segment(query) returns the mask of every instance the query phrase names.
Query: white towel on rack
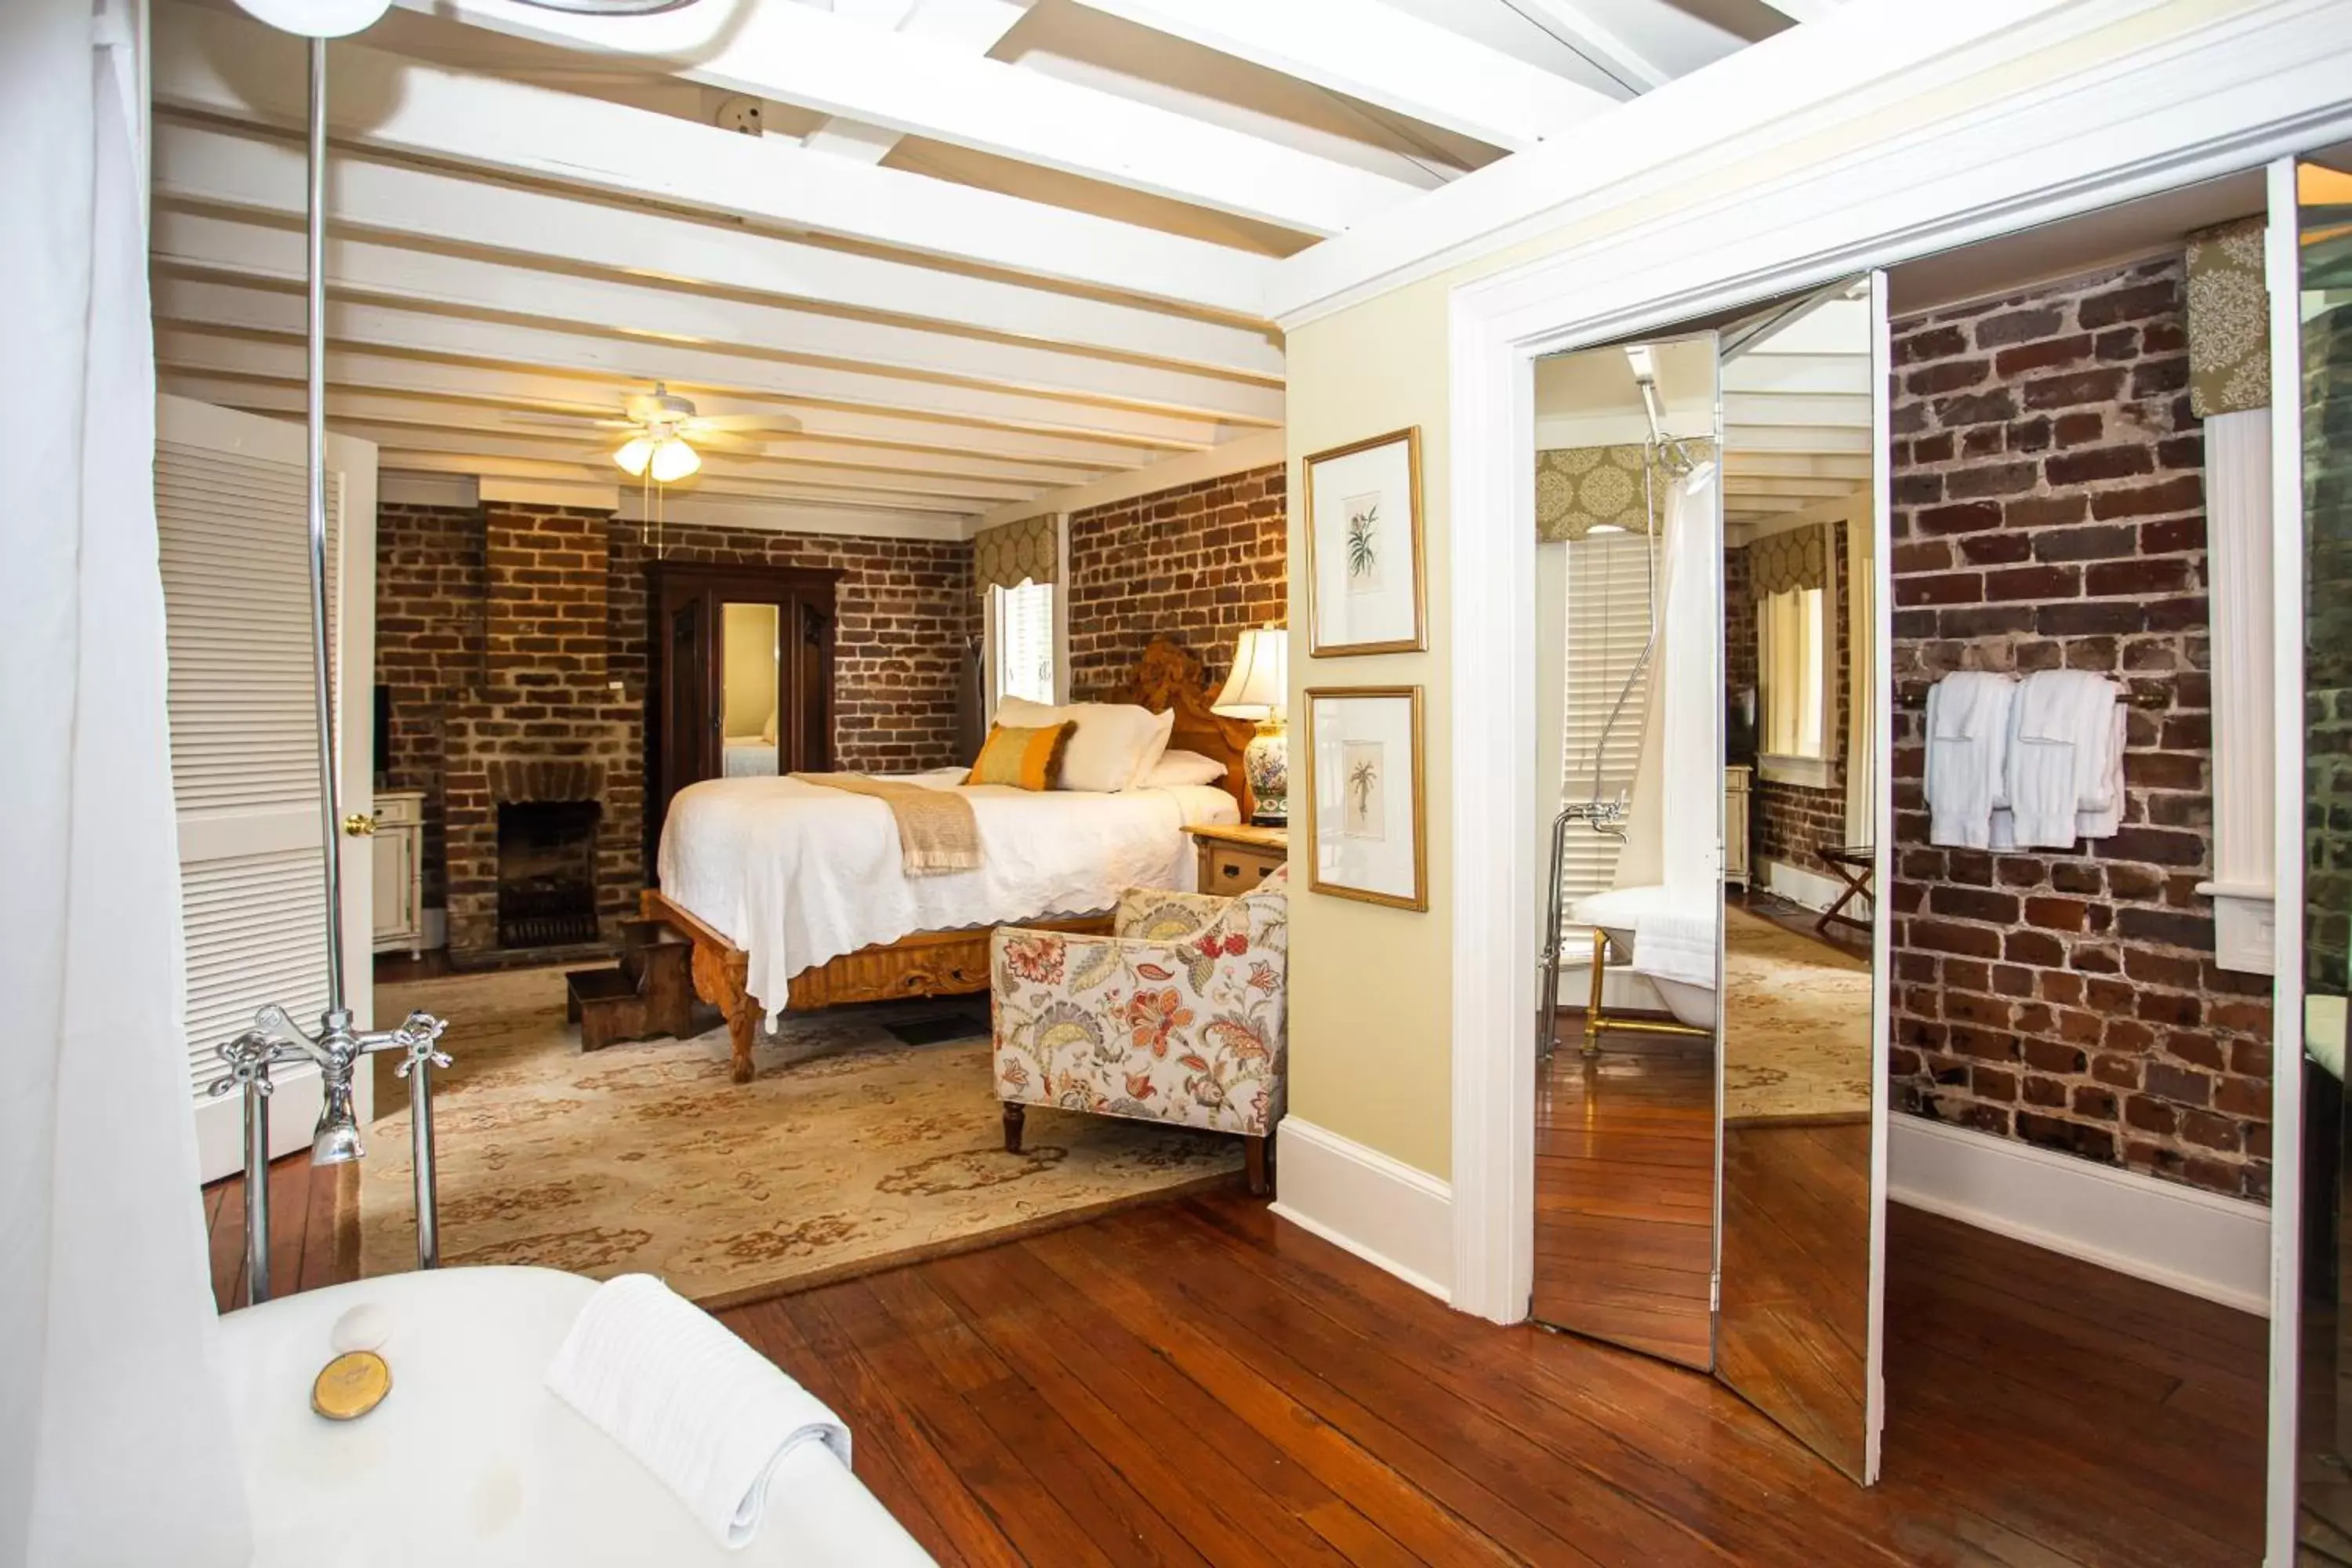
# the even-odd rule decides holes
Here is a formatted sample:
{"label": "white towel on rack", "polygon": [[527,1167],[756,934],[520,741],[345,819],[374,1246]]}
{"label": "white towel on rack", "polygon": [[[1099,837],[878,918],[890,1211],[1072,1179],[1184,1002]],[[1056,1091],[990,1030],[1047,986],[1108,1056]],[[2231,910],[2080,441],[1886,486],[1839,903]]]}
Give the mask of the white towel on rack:
{"label": "white towel on rack", "polygon": [[2002,802],[2014,681],[2004,674],[1962,670],[1947,676],[1928,690],[1926,720],[1927,748],[1925,787],[1930,812],[1930,842],[1939,846],[1984,848],[1991,845],[1992,814]]}
{"label": "white towel on rack", "polygon": [[1633,949],[1630,967],[1636,973],[1712,991],[1717,986],[1717,951],[1719,908],[1671,905],[1662,901],[1639,912],[1635,919]]}
{"label": "white towel on rack", "polygon": [[[2084,670],[2036,670],[2022,682],[2014,703],[2007,763],[2008,794],[2016,847],[2067,847],[2076,842],[2084,811],[2095,811],[2100,822],[2111,812],[2120,819],[2120,758],[2116,750],[2120,689],[2113,681]],[[2111,761],[2116,776],[2108,781]]]}
{"label": "white towel on rack", "polygon": [[828,1408],[719,1322],[651,1275],[633,1274],[608,1280],[591,1296],[545,1374],[548,1388],[612,1438],[674,1491],[706,1531],[729,1549],[747,1544],[759,1530],[771,1477],[784,1456],[806,1441],[824,1441],[846,1468],[850,1462],[850,1434]]}
{"label": "white towel on rack", "polygon": [[2105,745],[2101,752],[2101,766],[2093,793],[2078,802],[2076,831],[2084,838],[2113,837],[2120,826],[2125,797],[2123,769],[2127,730],[2127,711],[2119,700],[2111,706]]}

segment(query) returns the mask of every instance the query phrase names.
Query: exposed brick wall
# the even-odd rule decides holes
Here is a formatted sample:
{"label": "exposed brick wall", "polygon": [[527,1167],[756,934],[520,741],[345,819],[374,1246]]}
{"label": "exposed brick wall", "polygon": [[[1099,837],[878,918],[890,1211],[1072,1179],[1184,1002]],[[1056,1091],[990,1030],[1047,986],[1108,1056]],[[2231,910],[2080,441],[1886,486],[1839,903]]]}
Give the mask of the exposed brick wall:
{"label": "exposed brick wall", "polygon": [[618,922],[635,910],[643,788],[634,764],[636,711],[628,698],[607,686],[608,602],[606,574],[608,514],[590,510],[491,505],[483,510],[482,679],[446,706],[442,728],[448,942],[453,959],[483,959],[499,952],[499,814],[505,803],[550,799],[591,799],[600,805],[594,845],[598,923],[606,941],[617,936]]}
{"label": "exposed brick wall", "polygon": [[[1892,418],[1895,829],[1893,1087],[1901,1110],[2232,1194],[2267,1199],[2270,1178],[2268,982],[2215,967],[2210,905],[2194,889],[2210,871],[2210,737],[2201,428],[2188,409],[2180,264],[2175,259],[2122,268],[2005,300],[1896,322]],[[2131,692],[2122,831],[2069,850],[1992,854],[1928,846],[1919,703],[1932,680],[1960,668],[2023,671],[2064,667],[2113,675]]]}
{"label": "exposed brick wall", "polygon": [[[630,911],[646,878],[642,851],[645,762],[643,712],[647,671],[646,546],[639,528],[601,512],[526,508],[458,509],[385,506],[379,510],[377,678],[392,686],[393,731],[389,754],[379,762],[389,785],[426,791],[425,901],[452,910],[453,940],[479,944],[496,900],[478,870],[453,891],[447,872],[451,815],[461,840],[495,854],[496,778],[530,776],[490,765],[500,755],[595,762],[589,777],[605,808],[598,843],[601,913],[607,926]],[[979,626],[965,542],[799,535],[669,524],[663,532],[667,557],[695,562],[837,569],[836,765],[900,772],[952,763],[960,647]],[[449,776],[452,752],[465,753],[458,779]]]}
{"label": "exposed brick wall", "polygon": [[1074,700],[1105,700],[1121,690],[1145,648],[1153,638],[1165,636],[1202,659],[1211,679],[1223,679],[1240,631],[1286,619],[1287,608],[1286,468],[1277,465],[1076,512],[1069,516],[1071,695]]}
{"label": "exposed brick wall", "polygon": [[2352,429],[2352,311],[2337,307],[2305,323],[2305,431],[2327,433],[2328,440],[2307,440],[2305,451],[2306,573],[2305,710],[2306,868],[2305,899],[2305,979],[2312,990],[2340,995],[2352,988],[2352,442],[2344,438]]}
{"label": "exposed brick wall", "polygon": [[375,762],[386,788],[424,790],[424,898],[426,907],[443,908],[446,898],[442,729],[449,702],[479,684],[483,675],[484,544],[481,515],[478,509],[384,505],[377,517],[377,571],[376,681],[389,687],[390,731],[387,752]]}
{"label": "exposed brick wall", "polygon": [[[957,684],[964,641],[978,634],[980,621],[969,542],[787,533],[667,524],[662,533],[663,554],[672,562],[838,570],[835,678],[835,767],[849,771],[906,772],[970,761],[956,754]],[[641,692],[648,670],[646,570],[652,554],[638,525],[616,521],[612,524],[610,601],[613,617],[611,674]]]}

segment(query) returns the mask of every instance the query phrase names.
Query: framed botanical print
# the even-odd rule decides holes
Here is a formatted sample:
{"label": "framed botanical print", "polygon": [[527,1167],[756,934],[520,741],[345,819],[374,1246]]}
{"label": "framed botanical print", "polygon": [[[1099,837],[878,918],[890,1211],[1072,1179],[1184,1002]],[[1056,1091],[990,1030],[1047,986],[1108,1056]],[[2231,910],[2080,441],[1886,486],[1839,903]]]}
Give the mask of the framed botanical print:
{"label": "framed botanical print", "polygon": [[1310,652],[1314,657],[1419,651],[1427,648],[1419,428],[1415,426],[1312,455],[1303,464],[1307,528]]}
{"label": "framed botanical print", "polygon": [[1311,890],[1417,911],[1428,909],[1422,687],[1309,688],[1306,692],[1307,752],[1309,762],[1306,823]]}

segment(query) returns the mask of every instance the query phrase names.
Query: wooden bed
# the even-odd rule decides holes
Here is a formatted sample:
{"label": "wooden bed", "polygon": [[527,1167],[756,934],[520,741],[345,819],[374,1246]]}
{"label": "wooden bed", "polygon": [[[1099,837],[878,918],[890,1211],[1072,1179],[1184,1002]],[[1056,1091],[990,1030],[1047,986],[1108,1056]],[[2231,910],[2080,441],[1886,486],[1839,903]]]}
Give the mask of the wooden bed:
{"label": "wooden bed", "polygon": [[[989,989],[989,947],[993,926],[915,933],[890,943],[872,945],[802,971],[790,980],[785,1009],[801,1011],[849,1003],[982,993]],[[1244,822],[1255,806],[1241,757],[1255,726],[1213,713],[1198,659],[1163,638],[1147,647],[1121,700],[1175,715],[1169,749],[1194,752],[1225,764],[1224,788],[1235,797]],[[753,1075],[751,1050],[765,1007],[748,989],[749,954],[654,888],[641,894],[642,915],[667,924],[692,942],[691,973],[697,994],[724,1014],[731,1039],[733,1081],[749,1082]],[[1008,923],[1073,931],[1099,932],[1108,929],[1108,916],[1071,921],[1025,920]]]}

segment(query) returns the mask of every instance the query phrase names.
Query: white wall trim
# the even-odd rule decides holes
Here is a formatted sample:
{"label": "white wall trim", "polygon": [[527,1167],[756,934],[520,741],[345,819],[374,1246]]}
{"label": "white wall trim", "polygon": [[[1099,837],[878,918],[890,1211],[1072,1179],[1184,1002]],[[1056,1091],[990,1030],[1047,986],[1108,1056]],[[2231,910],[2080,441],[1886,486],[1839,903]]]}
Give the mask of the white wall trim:
{"label": "white wall trim", "polygon": [[[1826,910],[1844,889],[1842,885],[1830,877],[1784,860],[1767,858],[1761,861],[1765,874],[1758,881],[1770,891],[1812,911]],[[1849,906],[1848,913],[1859,913],[1855,906]]]}
{"label": "white wall trim", "polygon": [[1279,427],[1233,439],[1202,450],[1185,453],[1083,484],[1045,492],[1024,500],[1004,503],[965,525],[965,534],[1037,515],[1071,512],[1287,462],[1286,432]]}
{"label": "white wall trim", "polygon": [[1445,1182],[1292,1114],[1280,1121],[1276,1137],[1279,1200],[1271,1205],[1272,1213],[1341,1247],[1442,1300],[1448,1300],[1453,1226],[1451,1188]]}
{"label": "white wall trim", "polygon": [[1890,1196],[1894,1201],[2252,1313],[2267,1315],[2270,1309],[2270,1213],[2260,1205],[2122,1171],[2032,1146],[1906,1116],[1894,1118],[1890,1131]]}
{"label": "white wall trim", "polygon": [[2266,408],[2211,416],[2204,421],[2206,507],[2209,531],[2213,795],[2213,879],[2198,888],[2214,902],[2216,962],[2224,969],[2269,974],[2273,968],[2274,753],[2271,740],[2275,662],[2271,643],[2274,535],[2270,411]]}
{"label": "white wall trim", "polygon": [[[1524,1315],[1531,1270],[1535,910],[1522,844],[1533,841],[1532,595],[1533,361],[1538,355],[1653,331],[1880,267],[2247,167],[2296,147],[2322,145],[2352,134],[2352,109],[2341,90],[2352,43],[2352,0],[2250,0],[2236,12],[2119,58],[2096,59],[2000,104],[1708,201],[1685,205],[1451,291],[1449,384],[1453,731],[1449,739],[1454,801],[1452,1075],[1456,1306],[1506,1321]],[[1926,26],[1944,13],[1903,10]]]}
{"label": "white wall trim", "polygon": [[379,503],[469,509],[479,503],[478,480],[473,476],[423,472],[387,468],[379,474]]}
{"label": "white wall trim", "polygon": [[[2273,666],[2273,821],[2277,827],[2273,872],[2276,906],[2294,915],[2273,929],[2272,1140],[2274,1178],[2270,1218],[2277,1239],[2271,1260],[2270,1430],[2266,1562],[2282,1568],[2297,1556],[2302,1273],[2305,1019],[2303,1007],[2305,873],[2302,833],[2305,768],[2305,554],[2300,547],[2277,550],[2273,558],[2272,632]],[[2282,156],[2267,171],[2269,224],[2265,247],[2272,346],[2272,514],[2299,547],[2303,532],[2302,407],[2299,217],[2294,160]]]}

